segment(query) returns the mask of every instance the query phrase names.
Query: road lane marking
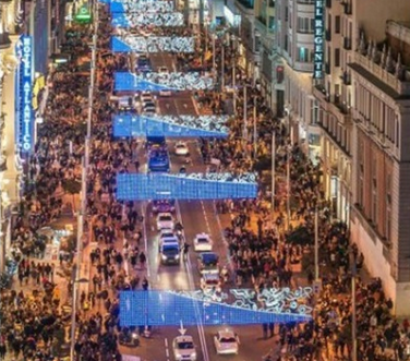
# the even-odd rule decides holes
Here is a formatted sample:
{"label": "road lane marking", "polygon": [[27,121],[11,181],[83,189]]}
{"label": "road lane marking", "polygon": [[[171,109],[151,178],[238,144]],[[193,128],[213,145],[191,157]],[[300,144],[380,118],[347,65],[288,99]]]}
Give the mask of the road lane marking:
{"label": "road lane marking", "polygon": [[[210,361],[205,337],[204,326],[202,322],[201,315],[198,304],[195,301],[194,306],[194,310],[197,322],[197,326],[198,334],[200,341],[204,361]],[[188,280],[189,288],[194,291],[195,288],[195,284],[193,279],[192,270],[193,269],[192,265],[191,260],[188,253],[187,257],[187,261],[184,265],[186,269],[186,272]],[[175,205],[177,217],[180,223],[183,225],[182,218],[181,210],[180,209],[179,203],[176,199]],[[183,239],[186,240],[185,232],[183,227],[182,232]]]}
{"label": "road lane marking", "polygon": [[168,348],[168,340],[169,339],[165,338],[165,347]]}

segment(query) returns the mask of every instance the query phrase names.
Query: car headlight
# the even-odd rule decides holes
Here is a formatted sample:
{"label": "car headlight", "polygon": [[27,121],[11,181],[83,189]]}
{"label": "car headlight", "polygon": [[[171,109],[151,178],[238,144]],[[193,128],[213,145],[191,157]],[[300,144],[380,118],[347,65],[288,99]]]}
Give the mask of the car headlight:
{"label": "car headlight", "polygon": [[138,339],[139,337],[139,335],[137,333],[133,332],[132,335],[133,340],[134,339]]}
{"label": "car headlight", "polygon": [[180,257],[179,253],[178,255],[175,256],[175,259],[179,259]]}
{"label": "car headlight", "polygon": [[193,359],[196,359],[197,355],[196,352],[193,352],[190,357]]}
{"label": "car headlight", "polygon": [[167,256],[163,254],[161,256],[162,260],[167,260]]}

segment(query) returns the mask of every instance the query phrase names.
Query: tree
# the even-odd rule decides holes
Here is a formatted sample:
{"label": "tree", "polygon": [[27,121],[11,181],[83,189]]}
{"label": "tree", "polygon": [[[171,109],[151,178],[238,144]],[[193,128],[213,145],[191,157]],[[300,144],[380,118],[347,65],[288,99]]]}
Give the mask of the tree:
{"label": "tree", "polygon": [[308,228],[304,226],[298,226],[286,236],[286,241],[293,244],[303,246],[309,245],[313,245],[314,235],[311,229]]}

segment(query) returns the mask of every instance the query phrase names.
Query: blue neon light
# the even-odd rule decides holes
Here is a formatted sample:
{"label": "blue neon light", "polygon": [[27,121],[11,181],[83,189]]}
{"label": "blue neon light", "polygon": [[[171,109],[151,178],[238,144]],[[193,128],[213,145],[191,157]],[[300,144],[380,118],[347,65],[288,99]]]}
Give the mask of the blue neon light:
{"label": "blue neon light", "polygon": [[123,36],[115,36],[111,37],[111,48],[113,52],[130,53],[128,52],[147,53],[170,52],[179,53],[193,53],[195,50],[195,44],[194,37],[163,36],[154,36],[148,37],[133,35],[127,35]]}
{"label": "blue neon light", "polygon": [[27,153],[31,152],[33,144],[33,121],[34,123],[32,102],[33,94],[32,90],[33,86],[32,82],[33,80],[33,41],[31,36],[23,35],[21,39],[22,44],[21,49],[22,59],[20,67],[21,71],[21,84],[20,88],[21,94],[21,99],[20,122],[21,126],[20,147],[22,152]]}
{"label": "blue neon light", "polygon": [[145,11],[149,11],[158,13],[159,12],[170,12],[174,11],[174,1],[155,1],[149,0],[141,1],[143,0],[135,1],[114,1],[110,2],[110,0],[103,0],[110,3],[110,13],[131,13]]}
{"label": "blue neon light", "polygon": [[167,74],[155,73],[151,72],[138,74],[139,75],[128,72],[114,72],[114,79],[115,83],[113,88],[117,91],[148,91],[157,92],[163,90],[177,91],[194,90],[208,90],[214,88],[214,82],[212,77],[207,74],[203,75],[199,72],[194,72],[184,73],[176,72]]}
{"label": "blue neon light", "polygon": [[120,322],[121,326],[138,326],[142,325],[161,326],[173,326],[180,325],[181,321],[185,326],[193,326],[198,324],[209,325],[247,325],[267,323],[277,323],[281,324],[294,322],[299,323],[306,322],[312,319],[310,315],[302,313],[298,313],[298,303],[291,302],[289,309],[284,312],[271,312],[261,309],[243,308],[225,303],[215,302],[205,299],[199,299],[188,296],[182,293],[166,291],[152,290],[147,291],[124,291],[120,292]]}
{"label": "blue neon light", "polygon": [[[113,131],[114,137],[202,137],[207,137],[224,138],[228,136],[228,131],[227,127],[223,125],[219,127],[219,131],[210,127],[217,124],[218,117],[212,117],[215,122],[210,122],[201,126],[200,121],[195,123],[195,120],[202,117],[181,116],[177,117],[167,116],[152,116],[148,117],[130,113],[119,113],[113,117]],[[228,119],[224,117],[225,121]]]}
{"label": "blue neon light", "polygon": [[235,179],[232,175],[219,173],[178,175],[180,174],[162,174],[117,174],[117,191],[116,195],[117,199],[122,201],[139,200],[151,200],[174,199],[187,200],[204,199],[235,199],[256,198],[257,194],[257,184],[255,178],[250,181],[244,181],[240,179]]}
{"label": "blue neon light", "polygon": [[156,26],[169,27],[182,26],[184,23],[184,18],[182,13],[176,12],[157,13],[153,12],[139,12],[137,13],[113,13],[111,22],[113,26],[118,27],[127,28],[144,25],[151,25]]}

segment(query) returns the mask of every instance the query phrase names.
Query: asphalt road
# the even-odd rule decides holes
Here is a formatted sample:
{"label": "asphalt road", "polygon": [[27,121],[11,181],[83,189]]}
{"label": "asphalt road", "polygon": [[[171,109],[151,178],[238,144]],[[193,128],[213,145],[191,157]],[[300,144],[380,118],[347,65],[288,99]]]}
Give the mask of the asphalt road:
{"label": "asphalt road", "polygon": [[[145,232],[144,247],[148,256],[147,272],[151,288],[165,290],[172,289],[191,290],[200,288],[200,276],[197,264],[197,255],[191,246],[188,259],[175,266],[165,266],[160,264],[158,254],[158,234],[152,209],[151,202],[139,202],[140,212],[145,214],[144,234]],[[248,326],[232,327],[239,336],[241,341],[239,354],[235,356],[220,356],[216,355],[213,338],[217,330],[228,326],[211,327],[199,325],[195,327],[186,327],[186,334],[193,336],[196,347],[199,361],[220,361],[224,360],[241,361],[259,360],[271,350],[275,344],[273,339],[263,340],[261,326]],[[221,266],[230,266],[226,242],[223,237],[223,228],[229,224],[229,216],[219,216],[215,210],[215,205],[213,201],[178,201],[174,216],[176,221],[180,221],[184,227],[184,236],[191,245],[195,235],[202,232],[209,233],[214,242],[214,251],[218,253]],[[124,353],[137,356],[150,361],[175,361],[172,350],[172,340],[179,335],[178,326],[154,328],[151,339],[142,339],[140,346],[134,349],[123,349]],[[190,157],[184,157],[176,156],[173,151],[173,145],[177,140],[168,140],[171,163],[171,173],[178,172],[181,166],[188,164],[187,168],[189,172],[194,171],[202,172],[206,170],[196,140],[189,141]],[[140,146],[137,156],[142,164],[146,162],[144,148]],[[231,280],[224,288],[236,288]]]}

